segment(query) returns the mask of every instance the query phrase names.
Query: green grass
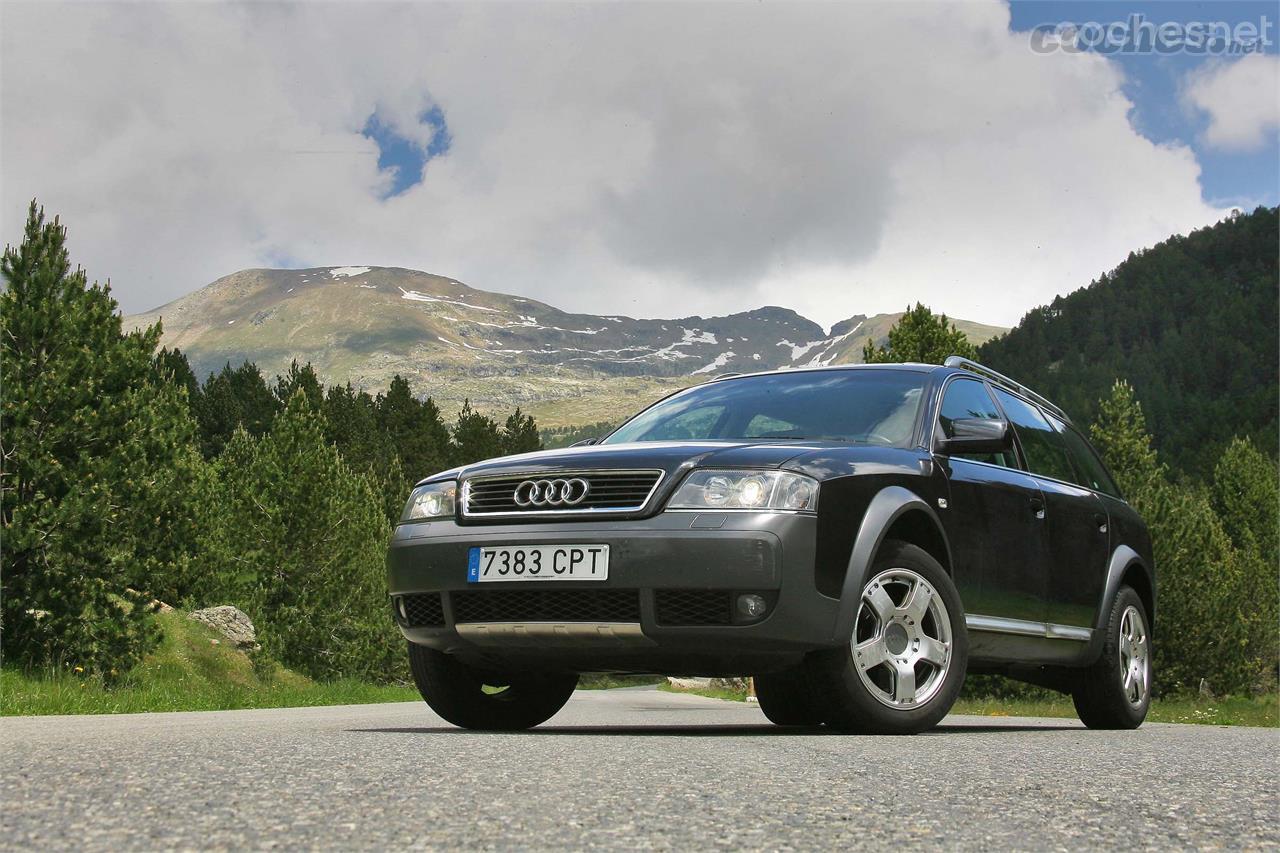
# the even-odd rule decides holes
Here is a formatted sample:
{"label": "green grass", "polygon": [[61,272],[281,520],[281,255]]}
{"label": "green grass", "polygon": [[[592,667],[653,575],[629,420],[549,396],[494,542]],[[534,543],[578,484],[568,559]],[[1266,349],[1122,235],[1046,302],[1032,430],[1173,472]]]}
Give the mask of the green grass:
{"label": "green grass", "polygon": [[[1150,722],[1235,726],[1280,727],[1280,694],[1273,693],[1255,697],[1225,697],[1217,700],[1198,697],[1165,697],[1154,702],[1147,718]],[[1076,718],[1076,713],[1069,697],[1056,697],[1027,700],[1005,698],[963,699],[956,702],[951,713],[993,717],[1029,717]],[[667,683],[659,688],[670,692],[691,693],[705,697],[735,701],[746,701],[746,692],[723,689],[688,689],[675,687]]]}
{"label": "green grass", "polygon": [[0,669],[0,715],[101,714],[310,706],[418,700],[419,696],[412,687],[374,685],[352,680],[319,683],[290,671],[258,654],[251,657],[230,647],[217,632],[176,612],[156,615],[164,632],[164,641],[138,667],[126,673],[110,688],[97,679],[83,677],[72,664],[55,673],[26,673],[10,668]]}
{"label": "green grass", "polygon": [[[1147,718],[1151,722],[1236,726],[1280,727],[1280,696],[1270,694],[1257,697],[1226,697],[1219,699],[1208,699],[1197,697],[1165,697],[1154,701]],[[1031,700],[1003,699],[962,699],[954,705],[953,713],[995,717],[1008,716],[1056,717],[1075,718],[1076,712],[1070,699],[1064,696],[1060,698]]]}

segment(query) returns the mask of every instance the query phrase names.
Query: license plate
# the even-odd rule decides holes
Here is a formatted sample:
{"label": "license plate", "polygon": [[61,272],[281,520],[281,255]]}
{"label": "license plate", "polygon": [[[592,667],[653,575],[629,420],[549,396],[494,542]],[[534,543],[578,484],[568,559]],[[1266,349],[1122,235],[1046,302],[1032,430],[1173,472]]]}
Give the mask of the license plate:
{"label": "license plate", "polygon": [[469,583],[524,581],[602,581],[608,579],[609,559],[609,545],[539,545],[538,546],[472,547],[469,551],[467,579]]}

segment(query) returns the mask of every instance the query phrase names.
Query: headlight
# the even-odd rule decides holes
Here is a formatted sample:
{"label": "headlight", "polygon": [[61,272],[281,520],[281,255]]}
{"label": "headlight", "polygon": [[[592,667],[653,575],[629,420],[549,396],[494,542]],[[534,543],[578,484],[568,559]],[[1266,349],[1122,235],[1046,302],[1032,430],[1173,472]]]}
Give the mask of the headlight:
{"label": "headlight", "polygon": [[668,508],[679,509],[747,509],[773,511],[816,511],[819,484],[812,478],[799,474],[778,471],[722,470],[699,470],[691,473],[669,501]]}
{"label": "headlight", "polygon": [[416,521],[437,518],[453,518],[455,513],[457,486],[456,480],[422,485],[413,490],[401,516],[400,522]]}

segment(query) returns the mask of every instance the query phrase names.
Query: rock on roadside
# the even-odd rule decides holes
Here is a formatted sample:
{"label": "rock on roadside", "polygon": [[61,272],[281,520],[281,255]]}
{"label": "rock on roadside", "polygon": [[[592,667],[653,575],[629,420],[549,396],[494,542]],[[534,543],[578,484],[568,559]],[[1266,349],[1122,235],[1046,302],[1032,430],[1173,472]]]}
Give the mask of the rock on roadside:
{"label": "rock on roadside", "polygon": [[234,606],[224,605],[195,611],[189,614],[189,618],[212,627],[223,635],[242,651],[258,651],[261,647],[257,642],[255,629],[249,617],[242,611]]}

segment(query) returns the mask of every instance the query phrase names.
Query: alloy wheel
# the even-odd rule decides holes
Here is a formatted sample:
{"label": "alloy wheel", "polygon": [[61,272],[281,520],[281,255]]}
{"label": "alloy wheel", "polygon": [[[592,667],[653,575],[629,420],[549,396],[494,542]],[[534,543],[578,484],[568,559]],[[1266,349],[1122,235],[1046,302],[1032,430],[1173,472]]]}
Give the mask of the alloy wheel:
{"label": "alloy wheel", "polygon": [[918,707],[933,698],[944,683],[952,661],[952,637],[949,613],[938,591],[920,574],[905,568],[891,568],[873,577],[863,590],[851,643],[854,663],[864,686],[882,704],[900,711]]}
{"label": "alloy wheel", "polygon": [[1130,604],[1124,611],[1121,618],[1118,642],[1118,651],[1123,682],[1122,687],[1126,700],[1135,707],[1142,705],[1146,698],[1150,687],[1150,648],[1145,621],[1140,611]]}

